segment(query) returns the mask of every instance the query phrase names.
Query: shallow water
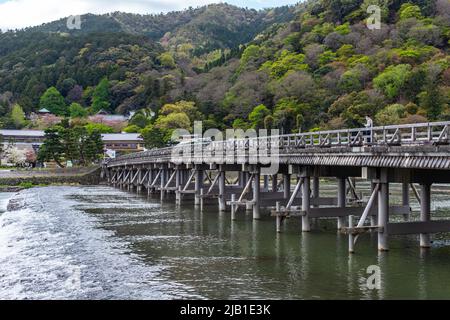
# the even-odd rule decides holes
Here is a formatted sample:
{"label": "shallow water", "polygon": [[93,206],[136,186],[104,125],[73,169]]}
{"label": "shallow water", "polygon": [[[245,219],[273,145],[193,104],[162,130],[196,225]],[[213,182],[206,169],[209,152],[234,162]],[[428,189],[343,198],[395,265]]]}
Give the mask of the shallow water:
{"label": "shallow water", "polygon": [[[218,213],[216,204],[206,206],[203,212],[194,209],[193,203],[188,201],[179,209],[170,198],[163,203],[156,197],[151,199],[107,187],[47,187],[27,190],[17,195],[0,193],[0,299],[283,299],[446,299],[450,298],[450,237],[446,235],[435,235],[432,250],[424,251],[419,249],[417,236],[390,237],[391,252],[379,255],[376,248],[376,235],[363,235],[357,243],[357,254],[349,257],[347,237],[336,234],[334,221],[321,221],[310,234],[301,234],[300,222],[296,219],[287,220],[282,234],[276,235],[274,219],[269,217],[253,222],[251,215],[241,211],[237,222],[231,223],[229,213]],[[433,216],[450,217],[450,188],[436,185],[433,189]],[[381,267],[381,290],[370,290],[367,286],[367,268],[373,265]],[[23,207],[11,213],[1,209],[11,197],[22,199]],[[322,195],[329,196],[335,194],[336,186],[328,183],[321,188]],[[393,203],[399,201],[399,187],[392,187]],[[368,193],[368,185],[361,185],[364,196]],[[418,210],[417,202],[413,201],[413,209]]]}

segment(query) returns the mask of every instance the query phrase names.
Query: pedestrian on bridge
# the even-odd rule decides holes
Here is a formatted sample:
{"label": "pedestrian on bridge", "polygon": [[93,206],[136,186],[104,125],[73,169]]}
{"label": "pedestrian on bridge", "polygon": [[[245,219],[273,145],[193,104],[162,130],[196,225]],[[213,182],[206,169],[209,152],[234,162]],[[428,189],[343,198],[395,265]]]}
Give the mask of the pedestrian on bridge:
{"label": "pedestrian on bridge", "polygon": [[371,144],[373,139],[373,127],[374,123],[372,119],[368,116],[366,116],[366,121],[365,128],[369,129],[369,130],[365,132],[365,138],[366,144]]}

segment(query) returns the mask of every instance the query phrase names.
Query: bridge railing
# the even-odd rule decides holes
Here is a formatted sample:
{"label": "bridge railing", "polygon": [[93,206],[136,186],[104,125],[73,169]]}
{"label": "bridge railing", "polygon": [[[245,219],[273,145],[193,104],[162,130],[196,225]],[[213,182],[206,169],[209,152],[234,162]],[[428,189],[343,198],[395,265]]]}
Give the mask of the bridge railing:
{"label": "bridge railing", "polygon": [[432,123],[425,123],[387,126],[368,128],[351,129],[313,132],[265,137],[237,139],[221,141],[185,143],[181,146],[163,148],[119,157],[111,162],[132,162],[137,159],[150,160],[156,158],[169,160],[176,149],[190,152],[193,159],[201,156],[206,151],[214,157],[223,157],[232,150],[235,154],[243,153],[242,156],[248,156],[249,150],[262,151],[270,153],[276,148],[276,152],[285,153],[294,150],[313,148],[360,147],[395,146],[446,145],[450,143],[450,122],[436,122]]}
{"label": "bridge railing", "polygon": [[450,122],[438,122],[434,123],[427,123],[389,126],[367,128],[326,131],[312,132],[297,134],[279,136],[280,147],[295,147],[299,148],[320,147],[364,146],[387,146],[445,144],[449,144],[449,132]]}
{"label": "bridge railing", "polygon": [[217,150],[223,149],[226,150],[232,149],[239,150],[246,149],[246,150],[258,148],[270,149],[277,140],[279,149],[323,148],[338,147],[386,146],[419,145],[429,145],[450,144],[449,134],[450,122],[437,122],[435,123],[426,123],[365,128],[312,132],[296,134],[274,136],[262,138],[234,139],[236,140],[218,141],[204,144],[206,148]]}

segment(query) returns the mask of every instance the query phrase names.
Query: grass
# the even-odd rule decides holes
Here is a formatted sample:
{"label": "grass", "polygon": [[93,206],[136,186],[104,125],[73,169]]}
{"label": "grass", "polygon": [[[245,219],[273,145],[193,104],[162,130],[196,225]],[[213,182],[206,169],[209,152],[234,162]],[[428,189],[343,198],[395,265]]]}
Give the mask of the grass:
{"label": "grass", "polygon": [[0,189],[13,188],[29,189],[37,187],[43,187],[50,186],[47,184],[34,184],[31,182],[23,182],[18,185],[0,185]]}

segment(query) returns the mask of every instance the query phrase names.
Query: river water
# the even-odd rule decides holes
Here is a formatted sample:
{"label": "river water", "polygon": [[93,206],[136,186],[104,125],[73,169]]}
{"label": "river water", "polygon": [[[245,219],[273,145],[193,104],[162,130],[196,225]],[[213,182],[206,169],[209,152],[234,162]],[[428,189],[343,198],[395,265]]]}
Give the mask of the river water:
{"label": "river water", "polygon": [[[274,218],[265,218],[261,221],[253,221],[251,215],[241,211],[237,222],[231,223],[229,213],[218,214],[216,203],[205,207],[203,213],[195,209],[191,201],[180,207],[174,205],[172,200],[161,202],[157,197],[149,198],[107,187],[50,187],[30,189],[17,194],[0,194],[0,299],[450,299],[450,235],[435,235],[432,250],[419,250],[417,236],[390,237],[391,252],[378,254],[376,247],[376,235],[363,235],[357,243],[357,254],[348,256],[348,237],[337,234],[334,221],[320,221],[311,233],[301,234],[300,222],[294,218],[286,223],[282,234],[276,234]],[[435,217],[450,217],[450,188],[436,185],[433,189],[433,213]],[[381,269],[381,287],[373,289],[367,286],[370,265]],[[335,184],[327,183],[320,192],[325,196],[334,195],[336,188]],[[7,211],[6,206],[11,197],[19,204],[16,211]],[[398,200],[399,189],[393,187],[394,203]],[[368,192],[368,186],[363,186],[362,192]],[[413,210],[419,207],[413,201]]]}

